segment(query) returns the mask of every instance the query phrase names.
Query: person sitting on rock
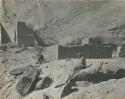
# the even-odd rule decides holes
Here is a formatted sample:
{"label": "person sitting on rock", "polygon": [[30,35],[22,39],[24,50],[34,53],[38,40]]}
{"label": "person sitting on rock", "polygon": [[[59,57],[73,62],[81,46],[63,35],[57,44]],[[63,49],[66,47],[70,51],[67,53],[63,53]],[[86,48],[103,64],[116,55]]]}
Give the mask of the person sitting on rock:
{"label": "person sitting on rock", "polygon": [[42,64],[44,61],[44,57],[41,51],[39,51],[37,55],[37,64]]}
{"label": "person sitting on rock", "polygon": [[85,56],[83,56],[80,52],[78,55],[80,67],[83,69],[87,68],[86,67],[86,60]]}
{"label": "person sitting on rock", "polygon": [[90,64],[90,66],[86,66],[86,58],[80,53],[77,54],[78,58],[78,62],[77,66],[75,66],[73,71],[76,73],[77,72],[80,70],[85,69],[91,66]]}

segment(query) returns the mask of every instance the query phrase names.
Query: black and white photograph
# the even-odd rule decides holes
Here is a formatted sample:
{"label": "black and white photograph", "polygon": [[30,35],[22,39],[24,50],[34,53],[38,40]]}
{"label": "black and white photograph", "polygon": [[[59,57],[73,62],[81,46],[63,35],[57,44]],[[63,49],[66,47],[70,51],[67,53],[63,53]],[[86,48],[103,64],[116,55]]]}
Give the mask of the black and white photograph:
{"label": "black and white photograph", "polygon": [[0,0],[0,99],[125,99],[125,0]]}

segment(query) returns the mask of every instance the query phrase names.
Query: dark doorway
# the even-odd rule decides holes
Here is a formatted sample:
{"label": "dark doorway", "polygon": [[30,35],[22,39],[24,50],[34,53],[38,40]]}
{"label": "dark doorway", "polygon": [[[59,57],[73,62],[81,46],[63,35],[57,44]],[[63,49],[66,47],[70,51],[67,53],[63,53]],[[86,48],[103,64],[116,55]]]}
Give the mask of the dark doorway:
{"label": "dark doorway", "polygon": [[34,34],[32,29],[27,26],[25,22],[18,22],[17,25],[17,29],[18,35],[17,36],[18,42],[18,46],[21,47],[22,45],[32,47],[34,46]]}
{"label": "dark doorway", "polygon": [[1,44],[5,44],[11,42],[11,40],[7,33],[7,32],[4,27],[3,27],[1,23],[0,22],[1,34]]}

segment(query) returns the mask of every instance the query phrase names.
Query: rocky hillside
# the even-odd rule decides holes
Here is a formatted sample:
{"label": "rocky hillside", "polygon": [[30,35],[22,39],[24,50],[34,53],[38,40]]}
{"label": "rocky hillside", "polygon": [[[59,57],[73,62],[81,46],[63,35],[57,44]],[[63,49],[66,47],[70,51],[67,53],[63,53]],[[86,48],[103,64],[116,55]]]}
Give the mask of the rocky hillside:
{"label": "rocky hillside", "polygon": [[[41,37],[51,37],[55,39],[59,42],[67,41],[75,37],[88,36],[97,36],[95,35],[111,36],[112,34],[110,30],[111,29],[117,27],[124,26],[125,22],[125,12],[124,14],[125,8],[125,2],[123,1],[102,0],[98,1],[86,1],[88,0],[80,1],[53,1],[35,0],[15,0],[15,3],[9,3],[7,6],[11,7],[11,11],[8,7],[9,11],[10,19],[12,21],[16,20],[19,21],[24,21],[29,25],[33,26],[34,30],[39,30]],[[124,29],[125,29],[125,27],[121,29],[120,29],[122,33],[121,34],[125,33]],[[12,17],[14,13],[15,19],[12,18]],[[10,1],[4,0],[8,2]]]}

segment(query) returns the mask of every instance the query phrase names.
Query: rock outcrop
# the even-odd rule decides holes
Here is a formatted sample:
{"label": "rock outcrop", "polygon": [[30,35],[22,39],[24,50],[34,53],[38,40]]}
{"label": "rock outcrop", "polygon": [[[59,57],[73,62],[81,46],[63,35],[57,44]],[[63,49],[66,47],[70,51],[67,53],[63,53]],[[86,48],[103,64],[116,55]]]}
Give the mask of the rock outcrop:
{"label": "rock outcrop", "polygon": [[29,65],[25,70],[22,76],[19,80],[16,86],[16,88],[17,92],[23,96],[27,95],[27,94],[35,88],[36,83],[37,83],[40,72],[40,70],[36,68],[31,65]]}

